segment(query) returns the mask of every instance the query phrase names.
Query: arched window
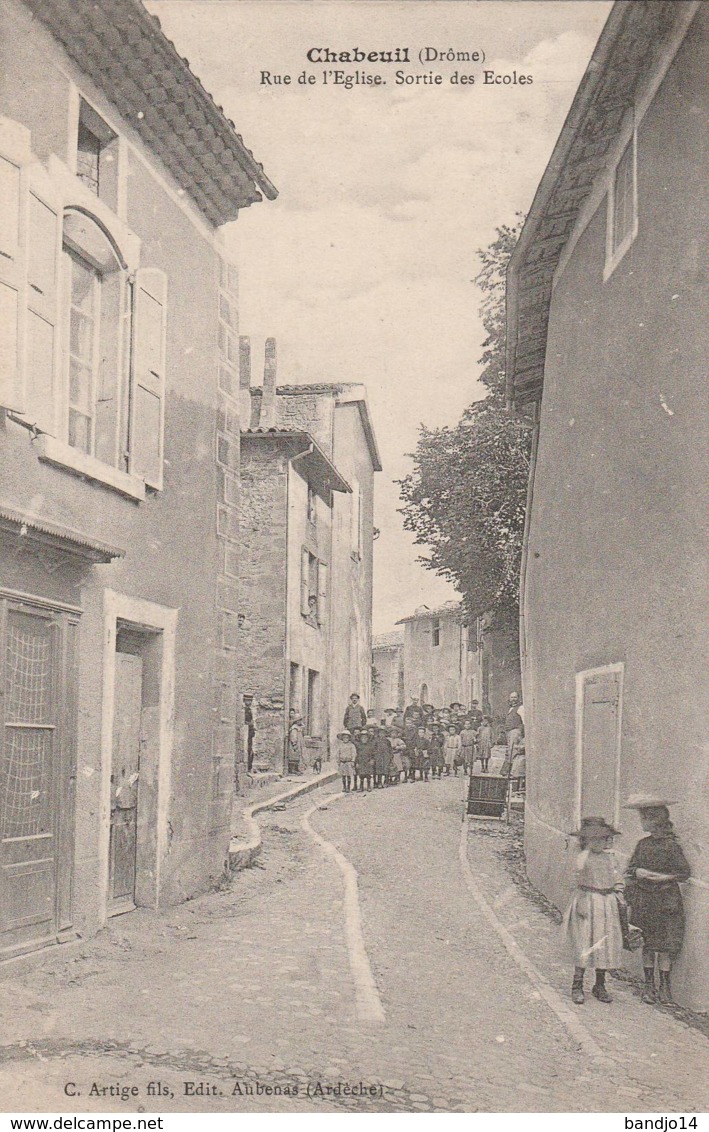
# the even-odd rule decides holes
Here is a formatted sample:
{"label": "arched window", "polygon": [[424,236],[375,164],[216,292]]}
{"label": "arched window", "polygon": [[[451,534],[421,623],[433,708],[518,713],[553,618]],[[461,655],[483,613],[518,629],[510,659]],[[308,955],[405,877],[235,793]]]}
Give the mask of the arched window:
{"label": "arched window", "polygon": [[128,320],[123,316],[130,307],[130,297],[126,267],[119,250],[110,235],[96,219],[78,209],[67,209],[64,215],[63,240],[64,292],[68,298],[66,344],[67,381],[66,386],[66,434],[68,444],[113,466],[121,466],[120,452],[127,452],[127,404],[121,404],[121,395],[126,385],[125,363],[128,357],[125,329]]}

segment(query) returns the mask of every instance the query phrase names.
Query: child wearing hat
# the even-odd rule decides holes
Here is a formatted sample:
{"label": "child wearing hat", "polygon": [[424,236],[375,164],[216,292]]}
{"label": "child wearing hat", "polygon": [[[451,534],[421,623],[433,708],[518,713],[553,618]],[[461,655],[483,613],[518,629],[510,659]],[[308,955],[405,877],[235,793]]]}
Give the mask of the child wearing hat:
{"label": "child wearing hat", "polygon": [[583,983],[586,966],[595,966],[595,981],[591,993],[601,1002],[609,1004],[612,1000],[605,984],[606,970],[619,968],[622,963],[622,933],[619,908],[624,886],[612,849],[612,839],[620,834],[603,817],[587,817],[582,819],[580,828],[569,835],[579,839],[580,849],[576,863],[576,888],[564,918],[564,927],[575,958],[575,967],[571,992],[572,1001],[579,1005],[585,1002]]}
{"label": "child wearing hat", "polygon": [[[691,870],[673,829],[668,807],[673,803],[664,798],[647,795],[631,795],[624,807],[638,811],[642,827],[646,834],[637,844],[626,869],[626,890],[633,923],[641,929],[643,936],[643,961],[645,984],[642,1001],[649,1004],[659,1001],[664,1004],[672,1003],[670,976],[672,965],[682,946],[685,927],[684,908],[679,884],[687,880]],[[656,959],[659,973],[659,993],[655,983],[655,963]]]}
{"label": "child wearing hat", "polygon": [[342,778],[343,792],[350,792],[355,769],[356,748],[352,740],[352,736],[349,730],[344,730],[337,735],[338,741],[337,759],[339,772]]}
{"label": "child wearing hat", "polygon": [[493,744],[492,721],[489,716],[485,716],[478,731],[478,750],[482,772],[487,773]]}

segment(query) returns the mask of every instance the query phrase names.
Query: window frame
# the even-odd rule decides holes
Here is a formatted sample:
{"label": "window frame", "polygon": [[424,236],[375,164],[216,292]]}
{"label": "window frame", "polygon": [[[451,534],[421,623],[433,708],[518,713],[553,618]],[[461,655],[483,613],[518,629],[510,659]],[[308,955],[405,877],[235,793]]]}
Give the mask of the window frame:
{"label": "window frame", "polygon": [[[638,216],[637,151],[637,125],[633,117],[631,123],[625,127],[615,150],[612,163],[609,169],[607,180],[606,237],[605,261],[603,276],[604,282],[609,279],[636,239],[639,227]],[[632,182],[631,204],[632,210],[632,221],[626,233],[618,244],[614,244],[616,212],[616,184],[618,171],[629,148],[631,158],[630,163]]]}

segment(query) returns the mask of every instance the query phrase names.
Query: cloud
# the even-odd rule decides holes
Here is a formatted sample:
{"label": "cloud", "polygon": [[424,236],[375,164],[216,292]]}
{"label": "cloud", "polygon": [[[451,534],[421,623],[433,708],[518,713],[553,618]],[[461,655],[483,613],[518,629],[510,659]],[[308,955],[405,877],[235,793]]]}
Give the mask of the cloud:
{"label": "cloud", "polygon": [[[481,394],[476,378],[483,333],[477,312],[480,296],[472,281],[478,270],[476,251],[494,239],[495,228],[529,206],[610,3],[512,2],[365,5],[349,2],[272,4],[222,1],[212,5],[152,0],[148,5],[239,130],[281,192],[277,201],[248,208],[226,236],[240,267],[242,333],[278,337],[280,381],[352,380],[365,382],[386,470],[378,477],[376,521],[383,531],[376,548],[375,624],[382,631],[414,604],[446,600],[449,587],[414,562],[419,552],[402,528],[394,479],[406,474],[419,423],[452,424],[466,405]],[[320,86],[260,86],[260,69],[298,76],[310,45],[390,47],[403,43],[486,50],[486,66],[500,73],[534,74],[533,85],[484,87],[478,78],[474,87],[395,87],[391,70],[387,87],[346,90]],[[455,64],[430,65],[448,77]]]}

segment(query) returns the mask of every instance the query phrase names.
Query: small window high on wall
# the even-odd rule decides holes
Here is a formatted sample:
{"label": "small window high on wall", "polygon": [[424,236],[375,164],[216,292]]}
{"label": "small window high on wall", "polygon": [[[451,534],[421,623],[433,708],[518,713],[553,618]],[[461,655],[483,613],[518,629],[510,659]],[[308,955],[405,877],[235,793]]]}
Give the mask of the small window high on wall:
{"label": "small window high on wall", "polygon": [[89,104],[81,99],[77,135],[76,172],[77,176],[90,191],[103,200],[112,208],[116,208],[119,170],[118,165],[118,140],[116,134]]}
{"label": "small window high on wall", "polygon": [[634,128],[628,141],[620,153],[610,176],[608,190],[605,279],[610,276],[635,239],[638,229],[637,183],[637,142]]}

